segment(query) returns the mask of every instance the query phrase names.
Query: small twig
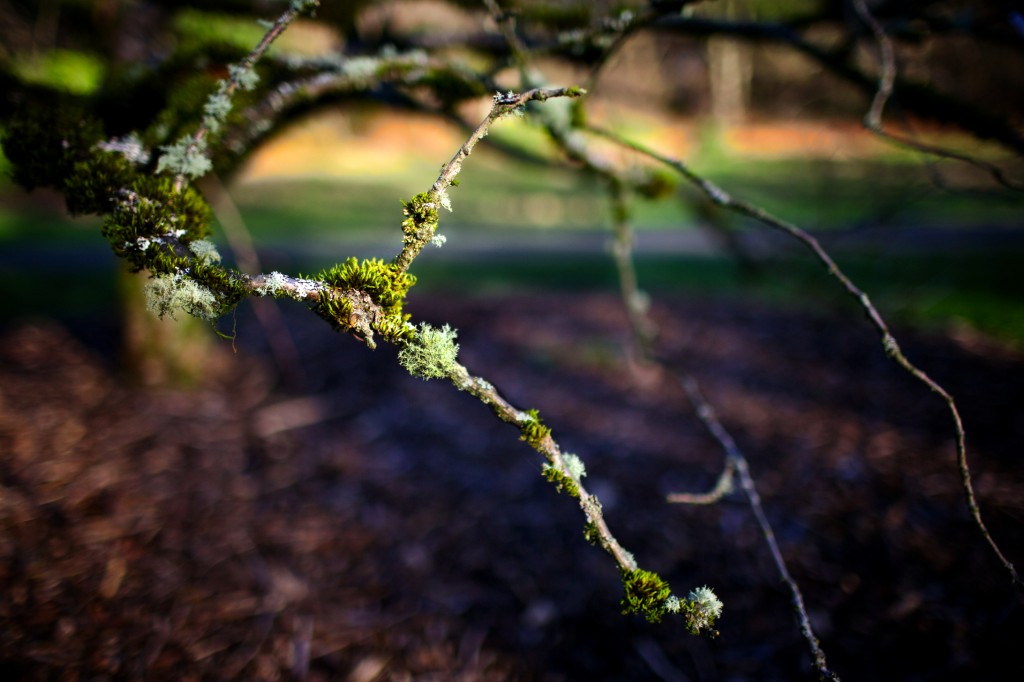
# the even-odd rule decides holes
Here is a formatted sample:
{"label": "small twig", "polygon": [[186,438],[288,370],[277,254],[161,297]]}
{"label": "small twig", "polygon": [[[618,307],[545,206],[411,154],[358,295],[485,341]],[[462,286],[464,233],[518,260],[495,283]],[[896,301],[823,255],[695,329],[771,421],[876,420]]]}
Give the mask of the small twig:
{"label": "small twig", "polygon": [[484,4],[502,33],[502,35],[510,49],[512,57],[521,73],[525,74],[527,63],[527,49],[516,33],[515,28],[515,19],[513,15],[504,12],[495,0],[483,0]]}
{"label": "small twig", "polygon": [[[670,503],[684,504],[700,506],[710,505],[716,503],[734,490],[734,479],[736,467],[733,458],[727,457],[722,471],[713,488],[705,493],[673,493],[666,496],[666,501]],[[721,438],[719,442],[724,444]]]}
{"label": "small twig", "polygon": [[[532,101],[542,102],[548,99],[558,97],[579,97],[587,93],[581,88],[569,88],[535,88],[519,94],[511,92],[504,94],[498,93],[493,98],[491,110],[451,159],[443,166],[437,179],[427,193],[429,206],[435,211],[441,207],[446,193],[462,170],[462,166],[479,141],[486,137],[493,123]],[[407,241],[393,262],[401,270],[405,272],[425,245],[423,240]]]}
{"label": "small twig", "polygon": [[967,458],[966,438],[960,414],[952,395],[905,356],[881,315],[868,298],[839,267],[816,239],[804,230],[774,216],[757,206],[733,198],[718,186],[695,173],[684,163],[598,127],[588,126],[588,130],[668,165],[700,189],[715,203],[791,236],[805,245],[826,268],[829,275],[836,279],[850,295],[856,299],[879,334],[886,354],[943,400],[949,410],[955,432],[956,454],[962,485],[970,513],[981,534],[1009,573],[1013,582],[1019,585],[1024,584],[1014,565],[1006,557],[987,528],[976,500]]}
{"label": "small twig", "polygon": [[[465,367],[457,363],[449,378],[457,388],[472,395],[491,408],[500,419],[521,428],[534,419],[530,414],[513,406],[500,395],[494,386],[482,378],[471,375]],[[578,482],[580,506],[586,516],[587,520],[597,532],[600,546],[612,556],[618,566],[625,571],[632,571],[638,567],[632,554],[625,550],[610,531],[603,516],[602,509],[597,497],[587,492],[582,483]],[[562,452],[557,442],[548,434],[538,445],[538,449],[551,465],[561,470],[565,465]]]}
{"label": "small twig", "polygon": [[[241,74],[249,72],[270,46],[305,9],[319,5],[319,0],[308,0],[304,2],[293,2],[285,12],[276,20],[253,50],[233,69],[222,94],[230,98],[240,86],[239,78]],[[186,154],[194,154],[200,149],[205,138],[210,132],[209,126],[204,120],[192,135],[188,144]],[[187,181],[185,175],[179,172],[175,178],[175,186],[178,191],[182,190]]]}
{"label": "small twig", "polygon": [[[684,374],[680,382],[699,418],[725,451],[727,459],[727,472],[730,464],[734,470],[769,549],[777,571],[789,589],[792,601],[800,622],[801,631],[810,649],[815,667],[823,678],[839,682],[839,677],[828,668],[826,658],[810,622],[799,586],[789,571],[763,507],[745,458],[733,439],[720,422],[711,406],[700,392],[698,383],[692,376]],[[674,501],[671,495],[669,501]]]}

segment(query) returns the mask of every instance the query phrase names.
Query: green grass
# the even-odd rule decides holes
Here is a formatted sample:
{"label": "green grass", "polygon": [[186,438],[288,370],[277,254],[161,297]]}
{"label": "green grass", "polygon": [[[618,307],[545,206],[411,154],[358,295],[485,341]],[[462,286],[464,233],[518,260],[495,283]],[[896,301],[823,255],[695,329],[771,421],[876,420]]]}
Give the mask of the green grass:
{"label": "green grass", "polygon": [[[966,231],[973,225],[1021,222],[1021,200],[941,193],[929,184],[906,190],[909,173],[918,166],[883,162],[839,165],[810,161],[790,161],[719,167],[717,182],[737,195],[756,201],[805,226],[846,225],[884,215],[897,224],[943,225]],[[1024,279],[1018,276],[1022,253],[1004,248],[985,251],[964,249],[916,255],[910,250],[837,254],[839,262],[887,315],[897,322],[935,329],[963,324],[1024,347]],[[348,257],[351,243],[378,244],[376,256],[389,258],[398,249],[401,200],[430,185],[433,169],[417,165],[407,177],[344,183],[322,180],[252,183],[232,191],[257,245],[305,245],[305,253],[317,252],[317,262],[292,262],[287,267],[308,272]],[[525,245],[542,238],[541,232],[599,228],[606,225],[607,201],[599,182],[568,170],[533,166],[490,151],[471,157],[458,188],[451,190],[455,213],[442,212],[440,232],[450,234],[454,246],[462,235],[520,235]],[[856,306],[814,261],[801,256],[772,264],[761,279],[745,280],[729,259],[674,256],[646,256],[638,259],[641,284],[652,292],[753,297],[775,304],[850,308]],[[417,290],[493,291],[528,287],[559,290],[616,288],[614,267],[605,255],[532,255],[512,258],[500,253],[478,262],[445,250],[418,260],[413,270],[421,277]],[[53,207],[25,203],[19,189],[0,189],[0,248],[93,249],[106,254],[95,217],[72,221]],[[678,201],[636,203],[635,216],[638,230],[691,229],[695,209]],[[4,286],[14,286],[20,277],[4,271]],[[89,303],[89,292],[78,292],[77,308]],[[50,289],[51,279],[38,285]],[[105,293],[95,298],[101,306]]]}
{"label": "green grass", "polygon": [[41,85],[78,95],[87,95],[93,93],[102,82],[105,68],[103,61],[99,56],[81,51],[55,49],[35,54],[16,54],[11,63],[12,72],[26,83]]}
{"label": "green grass", "polygon": [[[907,153],[869,161],[833,161],[825,159],[748,160],[728,159],[714,153],[700,154],[693,167],[736,198],[762,206],[779,217],[807,228],[824,229],[857,225],[937,225],[968,228],[978,225],[1019,224],[1024,216],[1024,194],[998,191],[949,191],[936,186],[926,167]],[[533,164],[482,146],[466,163],[458,187],[450,190],[454,213],[442,212],[441,230],[450,225],[462,230],[571,229],[600,227],[609,224],[609,203],[602,181],[567,167]],[[406,172],[391,178],[263,181],[234,189],[234,197],[255,235],[274,239],[276,231],[291,236],[393,230],[401,220],[400,200],[428,188],[436,178],[436,165],[424,161],[410,164]],[[682,184],[676,196],[657,201],[639,199],[633,203],[633,223],[637,230],[687,229],[705,212],[706,199],[691,187]],[[533,146],[537,131],[521,125],[494,134],[522,151]],[[742,227],[743,219],[729,217],[729,222]]]}
{"label": "green grass", "polygon": [[759,205],[778,216],[807,228],[823,229],[861,224],[883,224],[904,225],[920,223],[969,228],[981,224],[1019,224],[1024,216],[1024,194],[1001,191],[950,191],[936,186],[924,166],[914,162],[888,162],[884,161],[835,163],[824,160],[786,160],[782,161],[764,161],[740,167],[727,167],[713,174],[712,179],[734,196]]}
{"label": "green grass", "polygon": [[[1024,348],[1024,278],[1016,277],[1024,249],[1017,251],[954,253],[926,257],[838,258],[841,267],[867,293],[884,317],[894,324],[939,332],[966,326],[1014,347]],[[836,310],[859,317],[863,315],[858,303],[810,257],[786,258],[764,263],[759,275],[746,275],[734,260],[722,257],[678,256],[647,256],[636,259],[641,286],[653,296],[682,295],[753,300],[772,306],[821,310]],[[516,291],[617,291],[616,273],[610,260],[596,255],[567,260],[553,256],[535,257],[527,261],[506,259],[486,262],[418,262],[414,269],[420,281],[415,290],[419,294],[470,290],[483,294]]]}

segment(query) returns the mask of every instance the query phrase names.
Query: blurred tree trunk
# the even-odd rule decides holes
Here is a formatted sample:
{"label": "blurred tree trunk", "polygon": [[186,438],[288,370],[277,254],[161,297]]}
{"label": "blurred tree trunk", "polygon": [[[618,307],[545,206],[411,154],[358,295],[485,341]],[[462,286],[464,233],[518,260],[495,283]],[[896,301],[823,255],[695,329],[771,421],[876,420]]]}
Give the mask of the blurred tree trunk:
{"label": "blurred tree trunk", "polygon": [[180,312],[175,320],[168,317],[162,319],[147,309],[144,288],[148,280],[144,273],[132,273],[122,266],[118,279],[122,318],[122,337],[121,360],[124,371],[135,381],[147,386],[182,387],[197,386],[224,373],[230,364],[227,347],[214,335],[209,323]]}
{"label": "blurred tree trunk", "polygon": [[[753,67],[751,46],[730,38],[712,37],[707,42],[707,55],[709,74],[711,106],[711,112],[715,121],[724,125],[742,123],[746,117],[751,87]],[[727,0],[720,5],[725,18],[732,19],[741,18],[735,0]]]}

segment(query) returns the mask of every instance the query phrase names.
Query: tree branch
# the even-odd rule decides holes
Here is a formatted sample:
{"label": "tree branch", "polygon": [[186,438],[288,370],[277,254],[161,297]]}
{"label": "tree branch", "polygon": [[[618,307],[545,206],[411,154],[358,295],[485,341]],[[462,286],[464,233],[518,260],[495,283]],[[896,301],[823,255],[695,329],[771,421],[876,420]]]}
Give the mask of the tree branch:
{"label": "tree branch", "polygon": [[761,208],[733,198],[718,186],[695,173],[684,163],[598,127],[588,126],[589,131],[661,162],[674,169],[708,196],[714,203],[786,234],[804,244],[825,267],[828,273],[857,301],[880,336],[883,348],[888,356],[942,399],[950,413],[955,433],[956,454],[962,485],[970,513],[976,525],[993,552],[1009,573],[1012,581],[1019,586],[1024,584],[1016,569],[1002,551],[983,521],[974,491],[967,456],[966,439],[961,417],[953,396],[905,356],[881,315],[867,295],[854,284],[813,236],[800,228],[776,217]]}

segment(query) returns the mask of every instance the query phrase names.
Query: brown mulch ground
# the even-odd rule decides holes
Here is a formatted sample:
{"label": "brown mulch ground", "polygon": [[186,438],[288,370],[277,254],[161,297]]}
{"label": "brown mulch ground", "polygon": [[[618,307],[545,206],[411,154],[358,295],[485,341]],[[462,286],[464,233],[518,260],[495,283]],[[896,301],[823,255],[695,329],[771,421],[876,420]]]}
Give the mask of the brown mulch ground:
{"label": "brown mulch ground", "polygon": [[[619,614],[620,586],[611,560],[583,540],[581,513],[539,477],[539,457],[481,405],[445,384],[409,378],[386,347],[373,353],[296,310],[287,310],[307,377],[301,390],[278,389],[257,328],[241,319],[239,348],[224,378],[196,391],[142,390],[119,377],[109,332],[43,323],[11,325],[0,340],[0,679],[135,680],[776,680],[815,679],[792,611],[748,510],[736,495],[713,507],[685,508],[664,503],[666,492],[708,488],[722,456],[675,390],[636,386],[616,350],[625,330],[618,300],[605,295],[536,298],[525,296],[463,300],[434,298],[413,304],[416,317],[459,327],[463,363],[490,379],[518,406],[538,408],[564,447],[587,461],[589,488],[603,498],[610,525],[643,566],[660,572],[682,593],[707,583],[726,605],[718,639],[689,637],[672,619],[656,626]],[[656,308],[666,354],[690,365],[750,461],[770,518],[833,667],[846,680],[1024,680],[1022,603],[968,519],[958,484],[947,415],[941,403],[890,363],[861,319],[770,311],[735,304],[670,300]],[[906,352],[961,398],[979,493],[993,532],[1013,558],[1024,564],[1023,359],[996,347],[941,338],[904,338]]]}

